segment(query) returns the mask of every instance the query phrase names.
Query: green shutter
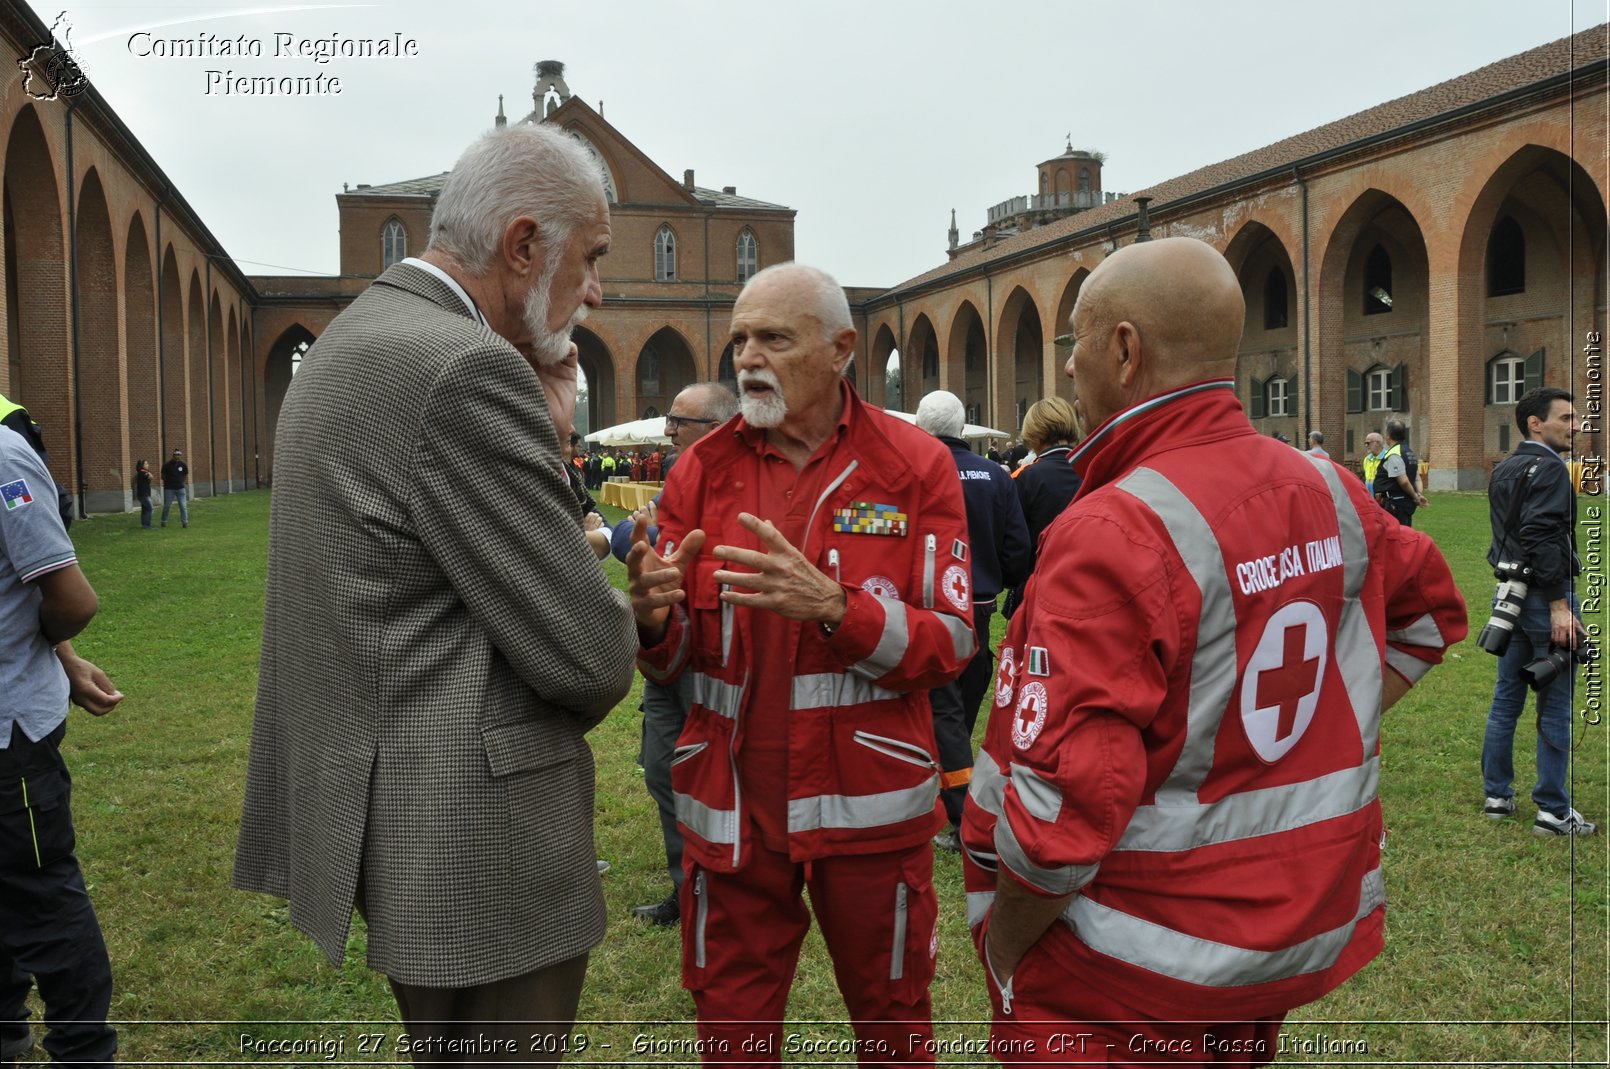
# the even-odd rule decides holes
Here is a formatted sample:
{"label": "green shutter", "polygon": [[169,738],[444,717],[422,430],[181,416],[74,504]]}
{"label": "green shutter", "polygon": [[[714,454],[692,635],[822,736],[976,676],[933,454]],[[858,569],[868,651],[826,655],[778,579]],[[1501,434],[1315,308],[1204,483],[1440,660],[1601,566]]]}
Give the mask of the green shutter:
{"label": "green shutter", "polygon": [[1407,411],[1405,387],[1406,371],[1406,365],[1401,363],[1392,370],[1390,382],[1389,399],[1389,407],[1391,411],[1402,413]]}
{"label": "green shutter", "polygon": [[1251,392],[1250,419],[1263,419],[1266,414],[1266,406],[1265,385],[1263,380],[1253,378],[1251,382]]}
{"label": "green shutter", "polygon": [[1524,383],[1522,393],[1540,388],[1543,384],[1544,347],[1539,349],[1527,357],[1524,363]]}
{"label": "green shutter", "polygon": [[1346,409],[1348,413],[1358,413],[1364,411],[1364,398],[1363,377],[1360,372],[1351,369],[1347,370],[1346,388],[1347,392]]}

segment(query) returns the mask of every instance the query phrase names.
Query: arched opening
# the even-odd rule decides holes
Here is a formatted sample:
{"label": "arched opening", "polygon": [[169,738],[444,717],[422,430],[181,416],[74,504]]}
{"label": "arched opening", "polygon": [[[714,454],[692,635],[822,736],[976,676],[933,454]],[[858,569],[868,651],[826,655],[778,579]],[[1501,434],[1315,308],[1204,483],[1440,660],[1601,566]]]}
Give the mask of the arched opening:
{"label": "arched opening", "polygon": [[168,448],[183,448],[190,467],[189,487],[193,497],[210,493],[212,470],[209,448],[202,448],[202,443],[207,442],[209,405],[208,376],[208,355],[206,314],[200,272],[193,268],[187,290],[187,308],[185,417],[180,439]]}
{"label": "arched opening", "polygon": [[209,300],[207,342],[209,349],[209,400],[206,414],[208,442],[209,478],[208,493],[228,493],[228,476],[231,466],[230,445],[228,435],[229,405],[227,348],[221,302],[216,290]]}
{"label": "arched opening", "polygon": [[1433,410],[1428,356],[1429,274],[1427,250],[1420,226],[1402,202],[1381,190],[1370,190],[1361,195],[1341,216],[1322,257],[1318,305],[1321,345],[1314,362],[1324,394],[1344,400],[1343,447],[1351,440],[1357,453],[1369,431],[1379,431],[1390,416],[1402,417],[1408,425],[1410,442],[1421,456],[1422,467],[1435,460],[1428,449],[1434,418],[1447,410]]}
{"label": "arched opening", "polygon": [[[127,376],[125,395],[127,410],[129,468],[139,459],[160,462],[162,441],[159,424],[160,402],[154,271],[151,247],[142,217],[137,213],[130,223],[125,250],[124,287],[124,328]],[[132,478],[125,480],[132,493]]]}
{"label": "arched opening", "polygon": [[158,451],[159,458],[165,462],[173,448],[184,448],[186,420],[186,364],[184,304],[174,248],[169,244],[163,259],[159,306],[159,322],[161,341],[159,352],[158,385],[161,396],[160,414],[161,446]]}
{"label": "arched opening", "polygon": [[898,356],[895,357],[895,376],[893,380],[889,379],[890,355],[896,353],[896,340],[892,329],[886,324],[882,324],[875,333],[870,356],[871,373],[866,393],[867,401],[885,408],[900,411],[904,410],[903,393],[898,377]]}
{"label": "arched opening", "polygon": [[230,378],[236,389],[231,393],[229,408],[231,416],[228,432],[230,444],[231,464],[226,474],[231,492],[246,490],[245,383],[241,361],[241,350],[236,308],[231,305],[225,333],[226,349],[225,357],[231,370]]}
{"label": "arched opening", "polygon": [[43,428],[56,480],[70,486],[75,480],[69,372],[70,364],[66,251],[61,193],[41,125],[31,104],[19,110],[6,146],[3,198],[3,215],[8,351],[7,397],[24,406]]}
{"label": "arched opening", "polygon": [[407,235],[405,227],[397,217],[393,216],[384,225],[381,236],[382,250],[382,270],[387,269],[407,256]]}
{"label": "arched opening", "polygon": [[675,281],[677,277],[677,245],[675,236],[669,226],[662,224],[656,233],[654,240],[655,281]]}
{"label": "arched opening", "polygon": [[982,318],[971,301],[963,301],[951,325],[947,354],[950,388],[964,403],[968,422],[981,423],[987,418],[989,361],[988,348]]}
{"label": "arched opening", "polygon": [[635,418],[646,418],[649,409],[662,414],[670,409],[670,403],[682,388],[699,380],[691,348],[685,339],[673,328],[665,327],[655,332],[641,350],[636,362],[636,381]]}
{"label": "arched opening", "polygon": [[1302,369],[1299,328],[1290,311],[1295,301],[1295,272],[1289,252],[1279,237],[1267,226],[1254,220],[1246,223],[1227,245],[1226,258],[1237,274],[1246,310],[1237,362],[1237,393],[1254,425],[1263,434],[1284,434],[1294,442],[1304,442],[1309,428],[1328,432],[1327,447],[1341,461],[1346,437],[1335,437],[1335,427],[1323,427],[1301,409]]}
{"label": "arched opening", "polygon": [[[1060,396],[1071,403],[1075,399],[1072,379],[1066,372],[1067,362],[1071,355],[1071,347],[1057,347],[1050,366],[1046,368],[1047,378],[1042,390],[1042,396]],[[1091,270],[1082,267],[1075,271],[1063,288],[1057,304],[1057,313],[1054,321],[1056,336],[1070,334],[1072,315],[1079,292]]]}
{"label": "arched opening", "polygon": [[1028,407],[1040,399],[1045,379],[1044,332],[1041,314],[1037,304],[1025,288],[1018,286],[1011,291],[1002,307],[996,350],[1000,355],[996,410],[977,422],[988,423],[1003,429],[1020,426]]}
{"label": "arched opening", "polygon": [[286,393],[302,357],[315,341],[315,335],[300,323],[286,329],[272,345],[265,361],[262,375],[266,430],[263,436],[263,463],[268,481],[272,481],[272,467],[278,418]]}
{"label": "arched opening", "polygon": [[930,392],[940,388],[939,352],[936,332],[927,314],[919,314],[913,322],[908,342],[908,352],[911,356],[912,367],[902,371],[910,377],[905,380],[907,385],[915,384],[916,390],[905,390],[905,396],[918,399]]}
{"label": "arched opening", "polygon": [[729,341],[723,349],[718,362],[716,377],[716,381],[736,394],[737,390],[737,378],[734,361],[735,344]]}
{"label": "arched opening", "polygon": [[592,431],[615,425],[619,421],[616,417],[616,380],[613,357],[604,342],[590,330],[579,326],[572,331],[572,340],[576,342],[579,354],[579,364],[588,386],[584,405],[579,398],[575,422],[577,431],[584,435]]}
{"label": "arched opening", "polygon": [[119,349],[117,271],[110,215],[98,173],[92,168],[85,176],[77,202],[77,285],[79,297],[79,349],[85,506],[88,512],[125,512],[132,499],[132,464],[128,462],[124,392],[124,375]]}
{"label": "arched opening", "polygon": [[[1597,330],[1602,338],[1606,319],[1606,209],[1597,184],[1576,160],[1554,149],[1529,144],[1515,152],[1495,170],[1473,202],[1460,244],[1459,271],[1484,276],[1480,296],[1458,322],[1461,405],[1480,420],[1482,455],[1463,459],[1456,479],[1461,488],[1483,486],[1488,466],[1514,446],[1513,397],[1536,385],[1557,386],[1574,392],[1579,416],[1589,412],[1588,401],[1602,402],[1599,362],[1581,358],[1584,339]],[[1578,454],[1602,456],[1605,448],[1602,418],[1580,419],[1574,449]]]}

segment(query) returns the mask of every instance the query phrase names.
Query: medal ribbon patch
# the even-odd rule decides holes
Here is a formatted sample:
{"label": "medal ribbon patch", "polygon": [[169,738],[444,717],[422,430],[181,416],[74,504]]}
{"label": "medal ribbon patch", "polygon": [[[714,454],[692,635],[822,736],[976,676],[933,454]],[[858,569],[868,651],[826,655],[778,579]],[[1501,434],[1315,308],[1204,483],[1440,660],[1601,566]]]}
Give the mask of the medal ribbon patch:
{"label": "medal ribbon patch", "polygon": [[835,509],[833,515],[833,531],[840,533],[894,536],[906,536],[908,529],[908,517],[897,505],[862,502],[851,502],[848,507]]}

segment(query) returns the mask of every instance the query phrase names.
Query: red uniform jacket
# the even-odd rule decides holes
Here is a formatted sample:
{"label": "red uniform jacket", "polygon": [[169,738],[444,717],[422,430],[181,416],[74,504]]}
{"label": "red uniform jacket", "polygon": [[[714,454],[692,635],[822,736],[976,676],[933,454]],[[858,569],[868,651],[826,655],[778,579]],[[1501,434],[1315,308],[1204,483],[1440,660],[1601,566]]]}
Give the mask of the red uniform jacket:
{"label": "red uniform jacket", "polygon": [[722,604],[712,573],[728,566],[708,552],[720,544],[763,549],[736,521],[740,510],[757,514],[759,457],[739,434],[748,427],[740,416],[681,454],[659,504],[660,546],[678,544],[692,528],[707,532],[706,550],[687,572],[687,601],[675,606],[662,642],[639,652],[644,676],[661,683],[679,679],[690,712],[673,757],[672,777],[687,856],[704,868],[727,872],[742,866],[752,828],[735,770],[750,710],[746,685],[757,672],[787,672],[791,679],[787,727],[788,782],[774,788],[787,791],[788,853],[797,861],[839,854],[884,852],[916,845],[944,823],[927,690],[955,679],[974,653],[966,520],[959,480],[948,450],[933,437],[864,404],[846,388],[846,428],[799,550],[845,588],[847,612],[831,637],[816,624],[792,624],[788,649],[753,649],[749,609]]}
{"label": "red uniform jacket", "polygon": [[1345,469],[1260,436],[1247,421],[1227,379],[1193,385],[1136,405],[1097,429],[1073,458],[1086,480],[1080,495],[1044,535],[1038,569],[1003,644],[995,700],[963,823],[971,920],[981,920],[1000,872],[1044,896],[1074,895],[1061,920],[1074,932],[1077,963],[1142,1013],[1164,1019],[1237,1020],[1281,1013],[1324,994],[1372,959],[1382,946],[1381,810],[1378,799],[1380,703],[1385,670],[1416,680],[1467,632],[1465,608],[1445,561],[1429,537],[1395,522]]}

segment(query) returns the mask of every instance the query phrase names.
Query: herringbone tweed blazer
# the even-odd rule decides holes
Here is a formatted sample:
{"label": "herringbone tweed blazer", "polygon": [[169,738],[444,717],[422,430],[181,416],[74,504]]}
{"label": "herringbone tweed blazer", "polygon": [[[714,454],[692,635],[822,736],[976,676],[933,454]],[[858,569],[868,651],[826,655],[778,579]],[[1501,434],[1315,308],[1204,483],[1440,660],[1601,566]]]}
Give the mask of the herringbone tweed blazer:
{"label": "herringbone tweed blazer", "polygon": [[584,543],[541,385],[517,350],[474,319],[441,280],[406,263],[392,267],[334,321],[303,359],[277,422],[263,647],[245,804],[234,872],[235,886],[289,898],[292,920],[338,964],[359,894],[368,925],[368,964],[405,984],[456,988],[515,976],[586,952],[603,938],[604,910],[593,845],[594,765],[585,735],[630,689],[637,643],[631,613]]}

